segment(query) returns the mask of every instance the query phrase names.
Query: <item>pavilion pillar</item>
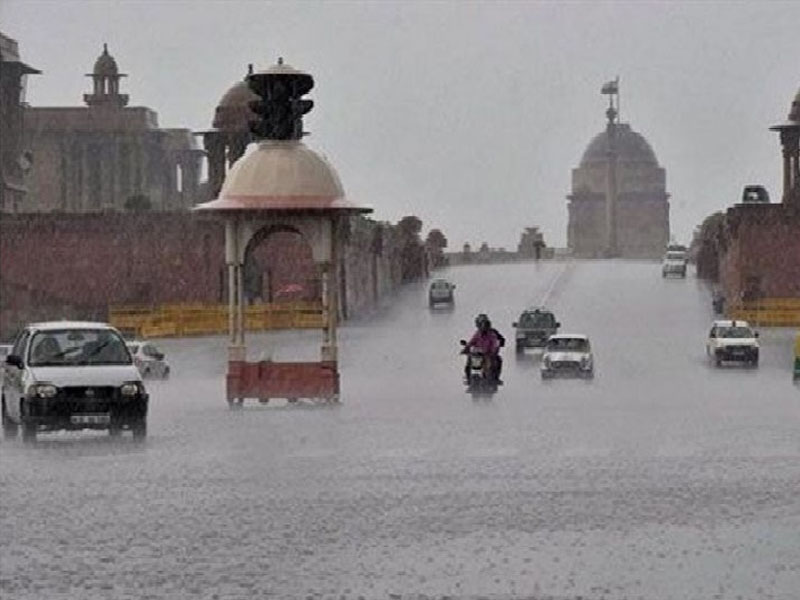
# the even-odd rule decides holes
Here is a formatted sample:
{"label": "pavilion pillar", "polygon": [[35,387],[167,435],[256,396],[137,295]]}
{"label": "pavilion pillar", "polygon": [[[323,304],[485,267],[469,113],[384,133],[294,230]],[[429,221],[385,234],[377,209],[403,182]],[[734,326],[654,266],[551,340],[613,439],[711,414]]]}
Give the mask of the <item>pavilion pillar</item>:
{"label": "pavilion pillar", "polygon": [[245,347],[243,313],[243,281],[241,259],[241,254],[239,250],[240,232],[240,224],[237,218],[228,218],[225,224],[225,256],[228,273],[228,314],[229,336],[229,361],[245,361]]}

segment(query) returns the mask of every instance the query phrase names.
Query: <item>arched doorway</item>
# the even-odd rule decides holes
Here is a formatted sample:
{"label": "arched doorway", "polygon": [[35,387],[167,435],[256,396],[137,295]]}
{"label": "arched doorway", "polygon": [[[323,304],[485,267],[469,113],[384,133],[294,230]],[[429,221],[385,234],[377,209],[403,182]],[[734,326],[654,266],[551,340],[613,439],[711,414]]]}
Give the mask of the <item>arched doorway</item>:
{"label": "arched doorway", "polygon": [[245,251],[243,280],[245,304],[273,303],[321,300],[321,285],[319,272],[314,260],[311,246],[300,232],[293,227],[282,225],[271,225],[258,230],[248,243]]}

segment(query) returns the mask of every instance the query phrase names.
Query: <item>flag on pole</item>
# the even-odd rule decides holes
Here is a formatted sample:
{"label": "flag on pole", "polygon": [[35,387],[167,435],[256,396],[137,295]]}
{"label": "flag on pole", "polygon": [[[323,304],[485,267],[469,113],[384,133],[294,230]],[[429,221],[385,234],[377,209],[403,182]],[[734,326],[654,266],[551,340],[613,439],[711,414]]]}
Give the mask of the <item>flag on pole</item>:
{"label": "flag on pole", "polygon": [[601,94],[610,95],[614,94],[618,94],[618,80],[613,80],[608,82],[607,82],[602,86],[601,90]]}

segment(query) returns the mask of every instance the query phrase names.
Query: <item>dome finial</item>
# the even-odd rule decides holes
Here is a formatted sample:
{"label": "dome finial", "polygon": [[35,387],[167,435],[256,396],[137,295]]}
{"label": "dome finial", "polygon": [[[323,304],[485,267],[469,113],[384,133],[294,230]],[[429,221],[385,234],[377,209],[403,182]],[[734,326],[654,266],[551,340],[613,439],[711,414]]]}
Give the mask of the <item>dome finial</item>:
{"label": "dome finial", "polygon": [[284,60],[282,56],[279,56],[278,59],[277,63],[278,65],[282,65],[284,64]]}

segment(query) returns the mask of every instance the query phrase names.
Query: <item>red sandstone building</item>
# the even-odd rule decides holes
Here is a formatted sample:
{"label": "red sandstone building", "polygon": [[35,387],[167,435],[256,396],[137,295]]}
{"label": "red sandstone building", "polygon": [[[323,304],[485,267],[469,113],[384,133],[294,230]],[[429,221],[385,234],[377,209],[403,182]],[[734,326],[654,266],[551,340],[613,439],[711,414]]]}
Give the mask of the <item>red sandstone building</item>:
{"label": "red sandstone building", "polygon": [[[13,204],[7,205],[0,221],[0,340],[8,339],[25,322],[58,318],[107,319],[109,306],[193,302],[215,304],[225,299],[228,286],[223,258],[224,236],[223,225],[185,210],[207,196],[198,191],[195,165],[202,157],[187,129],[158,129],[154,110],[127,106],[127,96],[119,92],[120,74],[112,57],[104,50],[92,72],[93,91],[85,96],[87,107],[25,108],[19,97],[20,77],[7,79],[9,73],[21,73],[3,67],[3,88],[17,93],[3,109],[4,152],[7,129],[17,127],[18,148],[26,148],[23,136],[27,130],[34,158],[27,195],[20,185]],[[418,238],[406,239],[398,227],[355,216],[343,228],[343,261],[337,278],[342,316],[353,316],[375,306],[403,281],[404,251],[422,244]],[[260,302],[319,297],[318,280],[308,244],[292,233],[278,233],[248,255],[244,270],[247,301]],[[214,115],[213,129],[204,134],[209,156],[209,192],[222,183],[228,167],[242,155],[250,139],[247,103],[251,94],[242,81],[224,95]],[[151,203],[151,210],[124,210],[131,196],[145,196]],[[176,185],[176,169],[184,165],[183,189]],[[29,121],[24,130],[18,117],[24,114]]]}
{"label": "red sandstone building", "polygon": [[129,96],[120,92],[121,79],[125,77],[105,45],[91,72],[92,90],[84,96],[85,107],[25,107],[25,137],[29,146],[32,164],[27,177],[28,193],[23,205],[15,204],[11,210],[18,212],[104,212],[146,207],[159,211],[187,209],[197,202],[201,163],[204,152],[197,147],[190,129],[160,129],[155,110],[140,106],[128,106]]}
{"label": "red sandstone building", "polygon": [[800,90],[793,101],[786,121],[771,128],[779,133],[782,147],[783,169],[782,202],[773,204],[739,204],[707,219],[699,234],[698,249],[698,273],[717,280],[729,307],[766,298],[800,298]]}
{"label": "red sandstone building", "polygon": [[720,281],[727,297],[733,301],[767,298],[800,298],[800,90],[793,101],[786,121],[771,128],[780,134],[783,162],[783,179],[782,202],[777,204],[743,204],[735,206],[728,210],[725,219],[726,233],[723,250],[720,256]]}
{"label": "red sandstone building", "polygon": [[41,72],[21,62],[18,46],[16,41],[0,33],[0,212],[12,211],[21,205],[27,191],[25,183],[25,174],[30,164],[30,158],[24,140],[24,128],[25,84],[27,75]]}

